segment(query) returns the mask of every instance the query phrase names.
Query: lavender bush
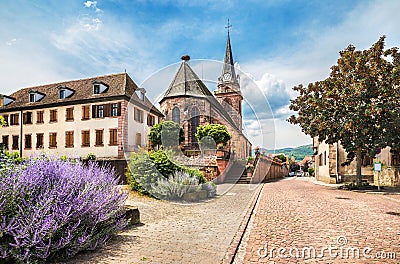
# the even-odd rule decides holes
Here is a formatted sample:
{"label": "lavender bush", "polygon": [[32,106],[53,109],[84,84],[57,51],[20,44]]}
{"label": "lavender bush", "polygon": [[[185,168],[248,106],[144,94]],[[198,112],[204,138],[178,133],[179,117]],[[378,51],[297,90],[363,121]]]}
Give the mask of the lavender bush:
{"label": "lavender bush", "polygon": [[158,179],[156,184],[152,184],[152,195],[157,198],[162,199],[173,200],[182,198],[184,194],[201,190],[202,187],[197,177],[182,171],[177,171],[173,174],[172,174],[167,178],[162,177]]}
{"label": "lavender bush", "polygon": [[35,263],[40,263],[48,260],[68,258],[83,250],[92,250],[102,245],[111,235],[125,226],[122,207],[127,196],[116,189],[117,181],[113,172],[108,168],[99,167],[91,162],[87,167],[81,164],[47,158],[28,160],[19,165],[7,164],[8,160],[2,162],[6,164],[0,171],[0,262]]}
{"label": "lavender bush", "polygon": [[210,181],[208,182],[207,182],[202,185],[202,189],[207,191],[207,194],[209,198],[211,198],[215,196],[217,191],[217,187],[215,183],[211,181]]}

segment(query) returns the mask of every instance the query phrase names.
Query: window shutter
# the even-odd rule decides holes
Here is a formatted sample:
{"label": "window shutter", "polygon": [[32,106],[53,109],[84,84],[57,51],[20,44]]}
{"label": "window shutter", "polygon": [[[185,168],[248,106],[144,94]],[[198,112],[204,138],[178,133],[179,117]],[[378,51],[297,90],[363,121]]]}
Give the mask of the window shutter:
{"label": "window shutter", "polygon": [[27,113],[23,113],[23,124],[26,124],[27,122]]}
{"label": "window shutter", "polygon": [[120,116],[121,116],[121,102],[119,102],[118,105],[117,115]]}
{"label": "window shutter", "polygon": [[98,106],[94,105],[92,107],[92,118],[97,118],[97,107]]}
{"label": "window shutter", "polygon": [[103,104],[104,110],[104,117],[110,117],[111,115],[111,104],[105,104],[104,106]]}

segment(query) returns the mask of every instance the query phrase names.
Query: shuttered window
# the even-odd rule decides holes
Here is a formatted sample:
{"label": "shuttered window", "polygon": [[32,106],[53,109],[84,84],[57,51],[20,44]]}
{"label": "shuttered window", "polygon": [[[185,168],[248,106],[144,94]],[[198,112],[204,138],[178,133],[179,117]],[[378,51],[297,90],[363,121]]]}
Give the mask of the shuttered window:
{"label": "shuttered window", "polygon": [[101,146],[105,145],[103,143],[103,139],[104,137],[103,136],[104,130],[100,129],[102,130],[97,130],[95,131],[96,137],[96,141],[95,145],[97,146]]}
{"label": "shuttered window", "polygon": [[74,119],[74,115],[73,113],[74,109],[72,106],[71,108],[67,108],[66,111],[66,121],[73,121]]}
{"label": "shuttered window", "polygon": [[72,131],[66,131],[65,134],[65,146],[66,148],[70,148],[74,147],[74,132]]}
{"label": "shuttered window", "polygon": [[12,136],[12,149],[14,150],[18,150],[19,148],[19,136]]}
{"label": "shuttered window", "polygon": [[53,132],[54,133],[49,133],[49,148],[57,148],[57,133]]}
{"label": "shuttered window", "polygon": [[19,125],[19,114],[11,114],[10,117],[10,125]]}
{"label": "shuttered window", "polygon": [[37,111],[37,122],[35,123],[39,124],[43,124],[44,122],[44,111]]}
{"label": "shuttered window", "polygon": [[25,112],[27,113],[23,113],[23,124],[30,124],[34,123],[32,121],[32,112]]}
{"label": "shuttered window", "polygon": [[82,131],[82,147],[89,147],[90,145],[90,131],[88,130],[86,131]]}
{"label": "shuttered window", "polygon": [[92,118],[99,118],[110,117],[121,116],[121,103],[110,103],[112,104],[93,105],[92,108]]}
{"label": "shuttered window", "polygon": [[88,105],[84,106],[82,106],[82,120],[89,120],[90,118],[90,106]]}
{"label": "shuttered window", "polygon": [[9,136],[7,135],[3,135],[2,138],[2,142],[4,146],[4,149],[8,150],[9,148]]}
{"label": "shuttered window", "polygon": [[36,134],[36,148],[38,149],[42,149],[44,146],[44,135],[43,133],[40,133]]}
{"label": "shuttered window", "polygon": [[50,122],[57,122],[57,110],[50,110]]}
{"label": "shuttered window", "polygon": [[140,123],[143,123],[143,111],[137,108],[134,108],[134,120]]}
{"label": "shuttered window", "polygon": [[30,134],[26,135],[25,136],[25,149],[31,149],[32,147],[32,135]]}
{"label": "shuttered window", "polygon": [[117,139],[117,129],[110,129],[110,140],[109,145],[114,146],[118,144]]}

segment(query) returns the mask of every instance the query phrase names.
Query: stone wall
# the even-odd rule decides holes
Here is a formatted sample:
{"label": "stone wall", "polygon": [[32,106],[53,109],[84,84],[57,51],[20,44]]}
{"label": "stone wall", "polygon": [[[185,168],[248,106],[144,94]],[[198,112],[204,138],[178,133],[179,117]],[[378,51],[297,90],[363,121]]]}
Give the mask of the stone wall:
{"label": "stone wall", "polygon": [[[398,166],[392,166],[386,167],[384,166],[381,173],[380,171],[379,175],[378,172],[374,172],[373,179],[374,186],[375,185],[385,186],[400,187],[400,176],[399,178],[400,167]],[[379,178],[379,183],[378,181]]]}
{"label": "stone wall", "polygon": [[281,178],[287,175],[288,171],[287,167],[282,164],[277,163],[266,157],[262,156],[260,156],[253,174],[252,183],[257,183],[269,181],[275,179]]}

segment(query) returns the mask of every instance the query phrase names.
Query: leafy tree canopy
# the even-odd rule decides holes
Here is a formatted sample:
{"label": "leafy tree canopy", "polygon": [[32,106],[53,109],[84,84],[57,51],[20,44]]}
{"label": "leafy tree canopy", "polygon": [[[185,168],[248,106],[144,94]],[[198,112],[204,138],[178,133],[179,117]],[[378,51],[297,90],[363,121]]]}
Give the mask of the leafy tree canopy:
{"label": "leafy tree canopy", "polygon": [[163,121],[158,124],[154,125],[150,130],[149,135],[149,139],[152,143],[153,147],[157,145],[162,145],[165,147],[177,146],[182,142],[184,141],[184,132],[182,127],[178,124],[172,121]]}
{"label": "leafy tree canopy", "polygon": [[348,154],[348,164],[357,156],[357,182],[361,184],[361,160],[363,155],[368,154],[374,156],[376,150],[387,146],[396,147],[400,141],[399,131],[400,127],[399,119],[400,91],[399,85],[400,69],[400,55],[397,48],[384,49],[385,35],[368,49],[361,51],[350,45],[342,51],[336,65],[332,66],[330,76],[322,81],[311,83],[306,87],[300,84],[292,89],[299,92],[299,96],[291,102],[290,109],[297,112],[297,116],[291,116],[288,121],[301,126],[303,132],[322,141],[329,143],[340,142]]}
{"label": "leafy tree canopy", "polygon": [[287,160],[285,155],[284,154],[280,154],[276,156],[276,158],[283,162],[286,162]]}
{"label": "leafy tree canopy", "polygon": [[197,127],[197,131],[195,135],[198,141],[201,141],[202,138],[208,136],[212,138],[215,142],[217,144],[221,144],[226,145],[226,144],[231,138],[231,136],[227,130],[226,127],[220,124],[210,124],[206,125]]}
{"label": "leafy tree canopy", "polygon": [[0,116],[0,127],[6,126],[6,122],[3,116]]}

